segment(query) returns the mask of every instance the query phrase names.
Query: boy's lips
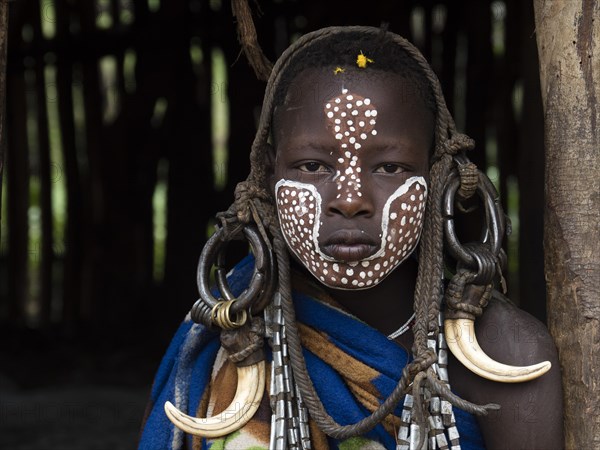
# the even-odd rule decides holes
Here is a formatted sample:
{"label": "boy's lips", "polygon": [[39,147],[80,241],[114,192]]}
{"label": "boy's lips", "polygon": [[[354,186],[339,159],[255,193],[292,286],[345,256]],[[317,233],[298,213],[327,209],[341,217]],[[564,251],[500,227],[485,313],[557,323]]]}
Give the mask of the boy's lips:
{"label": "boy's lips", "polygon": [[376,253],[378,249],[377,243],[365,233],[359,230],[338,230],[330,235],[323,243],[320,247],[324,254],[339,261],[348,262],[360,261]]}

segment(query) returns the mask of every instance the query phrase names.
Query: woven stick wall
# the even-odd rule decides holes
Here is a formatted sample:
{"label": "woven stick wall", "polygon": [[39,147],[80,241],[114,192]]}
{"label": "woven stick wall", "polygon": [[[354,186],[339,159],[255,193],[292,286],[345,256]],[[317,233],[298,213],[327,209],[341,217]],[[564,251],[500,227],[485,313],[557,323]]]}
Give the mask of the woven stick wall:
{"label": "woven stick wall", "polygon": [[[247,175],[247,159],[264,84],[258,81],[241,53],[229,2],[199,0],[139,1],[99,0],[92,2],[19,0],[10,4],[8,47],[7,144],[4,179],[0,257],[0,319],[12,328],[58,329],[77,337],[110,329],[122,339],[128,324],[137,319],[137,330],[151,330],[154,337],[166,339],[196,298],[195,265],[215,212],[228,207],[235,184]],[[509,268],[510,296],[521,301],[521,306],[543,319],[545,310],[542,259],[543,156],[541,111],[532,10],[528,2],[467,0],[459,5],[450,1],[384,2],[356,10],[343,1],[259,2],[263,15],[254,10],[259,40],[268,58],[273,60],[296,35],[327,25],[389,23],[390,29],[411,38],[423,52],[440,76],[449,105],[460,128],[477,140],[478,148],[471,156],[496,181],[518,234],[507,245],[513,260]],[[461,224],[465,236],[478,234],[478,225]]]}

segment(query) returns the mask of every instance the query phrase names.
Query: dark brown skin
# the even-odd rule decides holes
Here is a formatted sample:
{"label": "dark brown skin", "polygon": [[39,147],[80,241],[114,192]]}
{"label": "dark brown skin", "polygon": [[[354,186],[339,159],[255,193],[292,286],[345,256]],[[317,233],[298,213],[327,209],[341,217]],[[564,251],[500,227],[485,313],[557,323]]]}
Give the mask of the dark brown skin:
{"label": "dark brown skin", "polygon": [[[294,81],[294,93],[274,113],[274,145],[272,186],[282,178],[314,184],[318,188],[323,200],[322,233],[327,234],[339,229],[358,229],[375,236],[380,225],[382,207],[390,194],[410,176],[428,177],[429,151],[432,145],[434,120],[421,99],[404,79],[397,75],[383,74],[373,77],[366,71],[346,79],[335,77],[329,68],[305,70]],[[541,378],[525,383],[504,384],[483,379],[468,370],[451,355],[449,362],[449,375],[453,390],[464,398],[477,404],[494,403],[501,405],[501,411],[477,418],[488,449],[559,449],[563,448],[562,415],[562,392],[558,359],[553,341],[544,325],[506,300],[492,299],[484,314],[476,323],[478,341],[485,352],[491,357],[506,364],[527,365],[546,360],[552,361],[552,369]],[[327,100],[341,92],[342,87],[371,99],[378,109],[377,136],[367,141],[361,152],[371,170],[363,170],[363,196],[346,203],[337,199],[332,170],[331,152],[338,144],[327,127],[323,106]],[[394,331],[413,314],[413,298],[417,269],[416,261],[410,257],[378,285],[367,290],[349,290],[327,289],[329,294],[355,316],[387,335]],[[412,333],[406,333],[396,341],[408,350],[412,347]]]}

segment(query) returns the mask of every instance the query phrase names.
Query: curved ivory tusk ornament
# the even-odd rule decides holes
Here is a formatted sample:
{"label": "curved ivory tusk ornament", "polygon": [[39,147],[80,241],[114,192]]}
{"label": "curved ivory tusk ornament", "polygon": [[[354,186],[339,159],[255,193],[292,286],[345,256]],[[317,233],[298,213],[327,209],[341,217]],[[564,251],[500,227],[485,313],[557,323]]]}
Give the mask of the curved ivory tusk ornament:
{"label": "curved ivory tusk ornament", "polygon": [[260,404],[265,388],[265,360],[249,366],[237,368],[237,389],[233,400],[225,410],[216,416],[205,418],[192,417],[180,411],[169,401],[165,402],[164,408],[167,416],[175,426],[187,433],[202,437],[215,438],[230,434],[245,425],[255,414]]}
{"label": "curved ivory tusk ornament", "polygon": [[456,358],[466,367],[476,374],[484,378],[499,382],[508,383],[515,383],[527,381],[540,377],[548,371],[551,367],[551,363],[547,361],[528,366],[514,366],[501,363],[489,357],[478,344],[474,328],[474,321],[469,319],[446,319],[444,322],[444,328],[448,347]]}

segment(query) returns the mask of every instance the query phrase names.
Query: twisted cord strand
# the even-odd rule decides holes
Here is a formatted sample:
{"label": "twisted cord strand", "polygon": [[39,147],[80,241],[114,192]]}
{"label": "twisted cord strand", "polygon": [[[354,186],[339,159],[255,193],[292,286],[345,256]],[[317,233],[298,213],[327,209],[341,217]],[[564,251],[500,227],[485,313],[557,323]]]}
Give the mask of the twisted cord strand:
{"label": "twisted cord strand", "polygon": [[445,179],[450,171],[452,160],[451,155],[446,155],[433,164],[430,172],[431,184],[430,193],[427,200],[427,206],[421,240],[419,248],[419,269],[415,289],[415,301],[414,306],[417,317],[417,321],[413,327],[416,351],[417,355],[421,354],[427,349],[427,332],[437,330],[437,314],[441,297],[443,270],[443,261],[441,257],[443,249],[443,219],[441,213],[441,204],[443,193],[443,184],[438,181]]}
{"label": "twisted cord strand", "polygon": [[252,13],[247,0],[231,0],[232,12],[237,20],[237,29],[238,39],[243,48],[245,54],[258,79],[263,80],[267,80],[271,72],[273,65],[264,54],[258,42],[255,26],[252,17]]}
{"label": "twisted cord strand", "polygon": [[460,269],[453,277],[449,284],[445,294],[446,312],[445,316],[449,319],[458,319],[462,318],[472,320],[474,320],[482,314],[484,309],[487,305],[491,294],[492,288],[492,284],[482,285],[476,285],[480,292],[476,302],[472,299],[464,299],[465,287],[475,279],[476,274],[466,269]]}
{"label": "twisted cord strand", "polygon": [[247,332],[249,337],[247,345],[237,352],[231,352],[227,355],[229,360],[234,363],[238,363],[244,360],[257,351],[263,348],[265,332],[264,327],[264,321],[259,317],[254,317],[251,322],[250,328]]}
{"label": "twisted cord strand", "polygon": [[490,403],[482,405],[478,405],[461,398],[452,392],[445,383],[441,382],[437,376],[428,370],[427,375],[428,385],[433,392],[448,401],[453,405],[469,413],[483,416],[487,415],[489,411],[495,411],[500,409],[499,405],[494,403]]}

